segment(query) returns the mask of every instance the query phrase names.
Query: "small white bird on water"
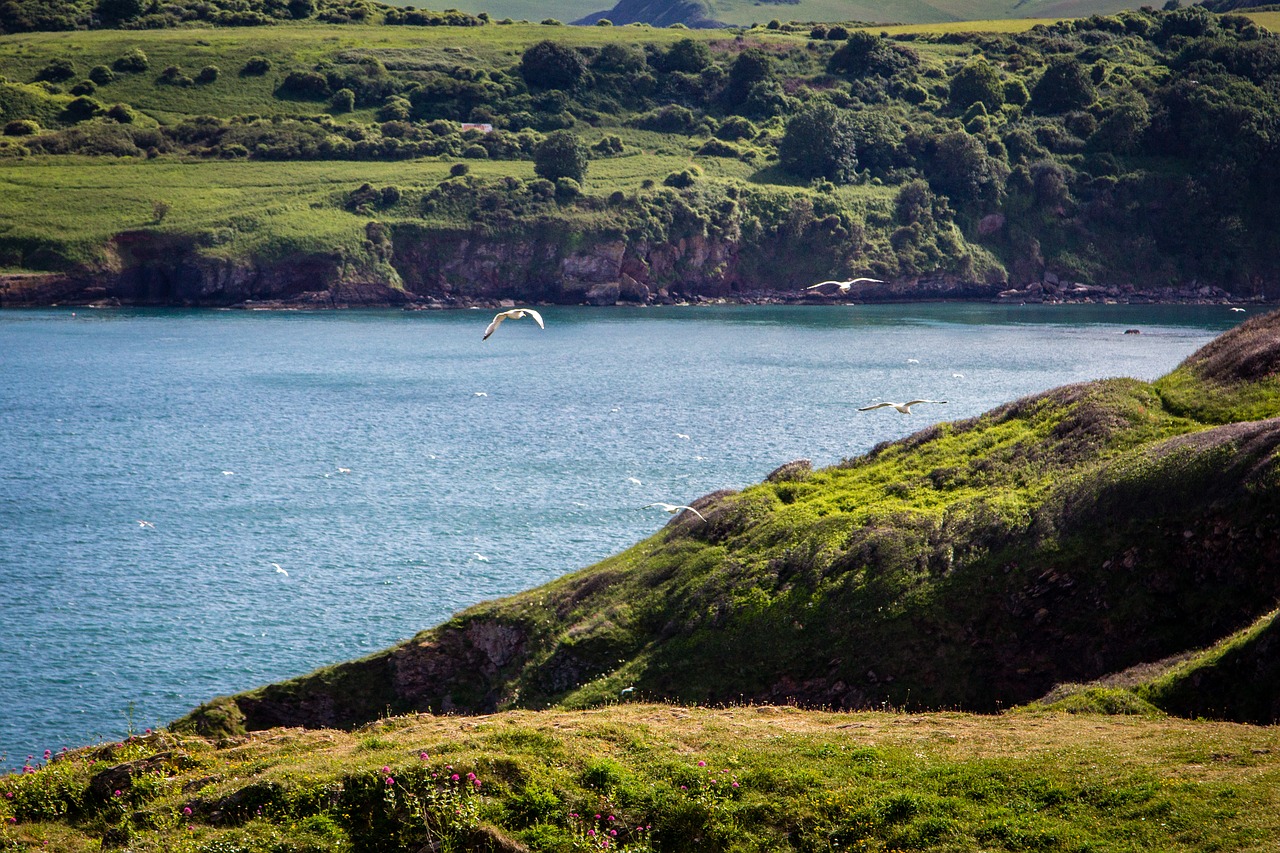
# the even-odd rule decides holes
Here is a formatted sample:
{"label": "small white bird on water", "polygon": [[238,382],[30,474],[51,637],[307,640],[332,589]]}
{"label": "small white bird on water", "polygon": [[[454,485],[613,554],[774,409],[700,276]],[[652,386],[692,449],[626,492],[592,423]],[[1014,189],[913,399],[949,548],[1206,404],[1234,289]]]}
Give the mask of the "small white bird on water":
{"label": "small white bird on water", "polygon": [[866,282],[875,283],[885,283],[881,280],[863,277],[842,281],[828,280],[806,287],[805,290],[811,290],[831,286],[837,287],[843,293],[848,293],[853,285]]}
{"label": "small white bird on water", "polygon": [[155,529],[155,524],[149,521],[141,520],[136,521],[140,526],[140,528],[150,528]]}
{"label": "small white bird on water", "polygon": [[526,316],[532,317],[539,327],[545,329],[545,325],[541,316],[537,311],[527,308],[516,308],[510,310],[497,313],[485,331],[482,340],[485,340],[492,335],[503,321],[507,319],[520,319]]}
{"label": "small white bird on water", "polygon": [[645,506],[644,508],[649,508],[658,507],[668,513],[673,515],[686,510],[692,512],[705,522],[707,520],[695,509],[686,505],[677,505],[661,502],[657,502]]}
{"label": "small white bird on water", "polygon": [[891,407],[903,414],[912,415],[910,408],[918,404],[945,404],[949,401],[944,401],[924,399],[916,399],[903,403],[899,403],[886,401],[877,403],[864,407],[860,407],[857,411],[869,411],[887,407]]}
{"label": "small white bird on water", "polygon": [[627,480],[628,482],[638,486],[644,484],[638,478],[632,477],[628,477]]}
{"label": "small white bird on water", "polygon": [[276,573],[288,576],[288,572],[279,564],[274,562],[269,564],[275,568]]}
{"label": "small white bird on water", "polygon": [[690,440],[690,435],[676,432],[675,437],[682,440]]}

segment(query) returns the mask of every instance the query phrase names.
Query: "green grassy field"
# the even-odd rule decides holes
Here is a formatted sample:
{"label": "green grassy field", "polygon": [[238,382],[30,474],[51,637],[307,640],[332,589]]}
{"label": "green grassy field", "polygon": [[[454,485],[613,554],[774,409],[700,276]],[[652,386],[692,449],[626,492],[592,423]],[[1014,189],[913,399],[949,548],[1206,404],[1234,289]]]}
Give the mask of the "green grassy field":
{"label": "green grassy field", "polygon": [[654,705],[623,705],[583,712],[512,712],[475,718],[412,716],[385,719],[356,732],[273,730],[218,742],[160,732],[73,752],[30,774],[0,779],[0,815],[0,844],[10,849],[98,850],[104,834],[138,853],[346,851],[436,850],[889,851],[1266,851],[1280,838],[1280,729],[1153,717],[1110,717],[1024,711],[997,716],[879,713],[836,714],[768,706],[707,708]]}

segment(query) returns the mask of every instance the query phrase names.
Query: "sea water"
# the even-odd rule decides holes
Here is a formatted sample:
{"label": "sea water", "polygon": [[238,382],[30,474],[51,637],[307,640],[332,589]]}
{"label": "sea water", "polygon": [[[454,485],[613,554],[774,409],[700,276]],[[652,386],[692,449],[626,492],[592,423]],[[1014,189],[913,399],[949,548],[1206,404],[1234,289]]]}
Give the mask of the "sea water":
{"label": "sea water", "polygon": [[[974,416],[1004,402],[1066,383],[1116,376],[1155,379],[1243,316],[1223,307],[930,305],[781,307],[545,308],[545,331],[527,319],[506,322],[489,341],[480,340],[490,312],[279,312],[56,309],[0,312],[0,769],[19,766],[26,757],[165,724],[203,701],[361,656],[403,640],[473,603],[530,588],[605,557],[656,531],[670,518],[649,502],[686,503],[714,489],[749,485],[790,459],[829,465],[941,420]],[[948,400],[904,416],[891,409],[856,411],[871,402],[915,397]]]}

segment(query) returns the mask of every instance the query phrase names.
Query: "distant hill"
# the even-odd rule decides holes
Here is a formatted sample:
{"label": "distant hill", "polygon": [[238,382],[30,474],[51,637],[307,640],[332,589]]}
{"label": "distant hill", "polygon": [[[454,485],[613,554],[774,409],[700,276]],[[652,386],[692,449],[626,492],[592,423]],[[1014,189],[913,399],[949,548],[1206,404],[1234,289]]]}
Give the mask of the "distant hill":
{"label": "distant hill", "polygon": [[485,712],[509,708],[584,707],[627,695],[680,702],[783,702],[815,707],[997,710],[1033,700],[1058,684],[1090,680],[1188,652],[1188,664],[1139,691],[1133,705],[1263,723],[1280,721],[1276,634],[1269,618],[1210,653],[1196,653],[1271,612],[1280,588],[1280,313],[1272,313],[1229,331],[1156,383],[1116,379],[1064,387],[1013,402],[974,419],[935,426],[819,472],[797,460],[754,487],[704,496],[670,522],[664,530],[615,557],[526,593],[477,606],[397,647],[314,674],[216,701],[178,724],[200,730],[353,726],[394,711]]}
{"label": "distant hill", "polygon": [[713,28],[725,26],[722,22],[715,20],[710,5],[704,0],[621,0],[612,9],[591,14],[575,21],[575,24],[590,25],[606,19],[615,24],[643,23],[655,26],[668,26],[679,23],[694,28]]}

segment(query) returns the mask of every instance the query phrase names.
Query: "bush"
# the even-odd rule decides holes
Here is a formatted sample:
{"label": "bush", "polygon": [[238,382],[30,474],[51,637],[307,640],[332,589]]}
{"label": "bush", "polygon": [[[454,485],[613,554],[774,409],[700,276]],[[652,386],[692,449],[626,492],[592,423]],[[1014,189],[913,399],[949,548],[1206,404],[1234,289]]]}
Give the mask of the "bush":
{"label": "bush", "polygon": [[579,84],[586,73],[587,68],[585,59],[578,51],[546,39],[524,50],[519,67],[521,75],[530,87],[549,89],[573,89]]}
{"label": "bush", "polygon": [[349,88],[342,88],[335,92],[330,101],[331,110],[335,113],[347,113],[354,110],[356,100],[354,91]]}
{"label": "bush", "polygon": [[5,136],[27,136],[39,133],[40,127],[35,121],[27,119],[19,119],[7,123],[4,127],[3,132]]}
{"label": "bush", "polygon": [[474,143],[465,148],[462,153],[462,156],[469,159],[488,159],[488,151],[482,144]]}
{"label": "bush", "polygon": [[678,172],[674,172],[667,175],[663,182],[665,186],[682,189],[687,188],[695,184],[700,176],[700,171],[693,169],[686,169]]}
{"label": "bush", "polygon": [[785,171],[806,178],[824,177],[837,183],[846,183],[852,180],[858,166],[855,147],[855,130],[849,116],[829,102],[818,100],[788,121],[783,137],[778,146],[779,163]]}
{"label": "bush", "polygon": [[98,85],[105,85],[114,81],[115,75],[113,71],[108,67],[104,65],[96,65],[88,72],[88,78]]}
{"label": "bush", "polygon": [[181,87],[188,87],[194,84],[194,80],[189,76],[184,73],[180,67],[171,65],[164,69],[157,80],[159,84],[171,85]]}
{"label": "bush", "polygon": [[76,76],[75,68],[69,60],[59,58],[52,60],[37,73],[35,80],[56,83],[68,80]]}
{"label": "bush", "polygon": [[702,145],[695,153],[704,156],[713,156],[731,158],[737,158],[741,153],[739,149],[732,144],[713,138]]}
{"label": "bush", "polygon": [[140,73],[146,71],[150,64],[147,56],[140,48],[133,48],[114,61],[113,65],[114,71],[126,73]]}
{"label": "bush", "polygon": [[580,184],[584,179],[588,168],[588,152],[575,134],[567,131],[556,131],[545,138],[534,150],[535,172],[539,177],[554,181],[560,178],[570,178]]}
{"label": "bush", "polygon": [[135,122],[137,114],[130,105],[122,103],[118,103],[111,106],[106,112],[106,117],[121,124],[131,124]]}
{"label": "bush", "polygon": [[72,101],[66,108],[68,115],[75,121],[83,121],[98,115],[104,111],[103,105],[91,97],[81,96]]}
{"label": "bush", "polygon": [[271,69],[272,65],[270,60],[261,56],[253,56],[248,59],[240,72],[241,76],[261,76],[266,74]]}
{"label": "bush", "polygon": [[329,97],[331,93],[327,79],[322,75],[312,71],[290,71],[278,88],[276,93],[278,97],[284,97],[313,100],[321,100]]}
{"label": "bush", "polygon": [[621,154],[624,148],[623,143],[620,137],[616,135],[607,135],[591,146],[591,150],[595,153],[601,156],[609,156]]}
{"label": "bush", "polygon": [[216,81],[220,74],[220,70],[218,66],[212,65],[208,65],[201,69],[196,78],[196,82],[203,84],[210,84]]}
{"label": "bush", "polygon": [[97,88],[93,81],[86,79],[78,83],[69,90],[70,95],[91,95],[95,93]]}
{"label": "bush", "polygon": [[724,121],[717,130],[715,135],[720,139],[731,142],[754,138],[758,132],[757,128],[749,119],[739,116],[731,116]]}
{"label": "bush", "polygon": [[450,169],[450,177],[462,177],[467,175],[470,171],[470,165],[463,163],[455,163]]}
{"label": "bush", "polygon": [[555,182],[555,195],[557,199],[565,200],[576,198],[582,194],[582,188],[578,181],[568,177],[560,177]]}

